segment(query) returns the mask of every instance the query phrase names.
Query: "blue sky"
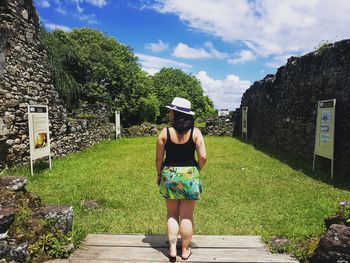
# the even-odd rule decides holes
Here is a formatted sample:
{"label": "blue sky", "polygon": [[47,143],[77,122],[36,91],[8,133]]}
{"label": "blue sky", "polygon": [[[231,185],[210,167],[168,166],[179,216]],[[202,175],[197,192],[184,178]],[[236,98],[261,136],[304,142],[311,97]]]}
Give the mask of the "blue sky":
{"label": "blue sky", "polygon": [[142,69],[152,75],[164,67],[177,67],[197,77],[201,82],[204,91],[214,102],[216,108],[226,108],[233,110],[240,105],[241,96],[252,83],[263,78],[266,74],[275,73],[277,68],[285,64],[289,56],[306,54],[311,51],[324,40],[333,42],[350,37],[350,0],[181,0],[140,0],[136,1],[120,0],[34,0],[40,18],[48,30],[59,28],[66,31],[81,27],[92,27],[114,37],[120,42],[131,47],[139,58]]}

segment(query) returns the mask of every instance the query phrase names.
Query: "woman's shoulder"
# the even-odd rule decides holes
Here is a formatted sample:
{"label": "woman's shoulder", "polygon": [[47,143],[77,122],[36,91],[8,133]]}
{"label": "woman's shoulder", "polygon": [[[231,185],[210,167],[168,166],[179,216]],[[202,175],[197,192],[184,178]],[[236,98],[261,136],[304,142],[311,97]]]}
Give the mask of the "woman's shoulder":
{"label": "woman's shoulder", "polygon": [[199,128],[195,127],[193,129],[193,137],[195,141],[197,137],[202,136],[201,130]]}
{"label": "woman's shoulder", "polygon": [[201,134],[201,130],[197,127],[194,127],[193,129],[193,133],[200,134]]}
{"label": "woman's shoulder", "polygon": [[164,127],[160,132],[158,136],[160,138],[166,138],[167,135],[167,131],[168,127]]}

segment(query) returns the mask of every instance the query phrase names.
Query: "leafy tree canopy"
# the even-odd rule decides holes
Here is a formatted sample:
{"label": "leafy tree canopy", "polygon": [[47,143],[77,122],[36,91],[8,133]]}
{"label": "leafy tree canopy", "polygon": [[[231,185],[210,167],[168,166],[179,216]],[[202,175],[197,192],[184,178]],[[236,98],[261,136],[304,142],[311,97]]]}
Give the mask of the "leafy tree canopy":
{"label": "leafy tree canopy", "polygon": [[162,122],[166,121],[167,110],[164,106],[169,104],[175,96],[183,97],[191,100],[194,109],[198,116],[204,117],[214,113],[213,102],[204,94],[199,81],[194,76],[189,75],[178,69],[164,68],[154,76],[150,76],[142,70],[132,49],[120,43],[114,38],[110,37],[103,33],[89,28],[82,28],[67,32],[56,30],[47,33],[43,28],[41,32],[41,38],[48,52],[48,60],[55,86],[69,111],[78,107],[81,100],[90,103],[104,103],[108,105],[112,116],[113,112],[117,109],[121,111],[122,123],[127,126],[141,123],[145,121],[154,122]]}
{"label": "leafy tree canopy", "polygon": [[[169,68],[163,68],[157,73],[153,77],[153,91],[157,96],[161,106],[169,105],[174,97],[182,97],[187,99],[191,101],[193,110],[196,114],[196,117],[201,117],[203,118],[215,114],[215,110],[212,101],[208,97],[203,95],[203,90],[200,83],[197,78],[191,75],[186,73],[179,69]],[[163,122],[167,119],[167,115],[168,109],[164,107],[160,107],[160,115],[158,120]]]}

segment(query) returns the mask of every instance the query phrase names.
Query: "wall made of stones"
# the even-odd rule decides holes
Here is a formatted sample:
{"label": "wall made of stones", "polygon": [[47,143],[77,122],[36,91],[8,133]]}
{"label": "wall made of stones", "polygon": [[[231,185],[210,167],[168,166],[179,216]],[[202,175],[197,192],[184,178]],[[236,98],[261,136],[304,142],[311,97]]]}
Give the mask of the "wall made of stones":
{"label": "wall made of stones", "polygon": [[47,54],[39,38],[38,32],[39,26],[37,14],[32,0],[0,0],[0,7],[0,124],[0,169],[19,163],[29,161],[29,150],[27,104],[49,105],[50,130],[54,155],[60,155],[79,150],[92,144],[101,139],[109,136],[112,129],[107,117],[107,111],[101,106],[94,119],[68,121],[67,112],[53,85],[50,74],[46,66]]}
{"label": "wall made of stones", "polygon": [[317,106],[318,100],[336,99],[335,150],[335,170],[338,176],[345,175],[350,172],[350,164],[349,160],[350,152],[350,46],[350,40],[343,40],[330,45],[325,49],[309,53],[301,57],[291,57],[286,65],[280,67],[275,75],[267,75],[263,80],[255,82],[243,95],[240,108],[237,112],[235,131],[235,136],[241,136],[241,110],[242,106],[248,106],[248,138],[256,143],[268,145],[284,150],[308,160],[312,160],[314,147]]}
{"label": "wall made of stones", "polygon": [[201,127],[201,132],[202,130],[203,135],[220,136],[233,136],[234,124],[231,117],[232,116],[219,116],[221,117],[209,118],[206,121],[205,127]]}

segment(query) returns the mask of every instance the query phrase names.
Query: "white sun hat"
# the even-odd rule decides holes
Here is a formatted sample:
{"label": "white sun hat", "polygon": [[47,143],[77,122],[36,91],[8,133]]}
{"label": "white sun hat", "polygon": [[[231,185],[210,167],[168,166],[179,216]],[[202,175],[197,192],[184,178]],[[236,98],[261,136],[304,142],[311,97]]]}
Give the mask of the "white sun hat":
{"label": "white sun hat", "polygon": [[165,106],[168,108],[172,110],[173,110],[187,114],[191,115],[195,115],[196,114],[192,111],[191,110],[191,102],[188,100],[183,98],[177,97],[175,97],[170,105],[171,106]]}

